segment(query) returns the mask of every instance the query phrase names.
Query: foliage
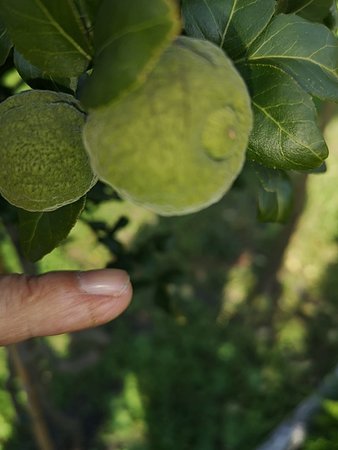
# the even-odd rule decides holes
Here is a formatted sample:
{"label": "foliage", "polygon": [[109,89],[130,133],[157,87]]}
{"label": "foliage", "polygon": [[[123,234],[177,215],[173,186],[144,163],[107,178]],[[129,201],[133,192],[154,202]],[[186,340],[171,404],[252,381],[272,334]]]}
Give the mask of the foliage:
{"label": "foliage", "polygon": [[338,435],[337,431],[338,419],[338,401],[333,399],[324,399],[322,405],[321,411],[316,416],[311,428],[311,433],[303,450],[334,450],[338,449]]}
{"label": "foliage", "polygon": [[62,241],[67,237],[69,230],[73,227],[84,207],[85,203],[84,196],[77,201],[49,213],[43,212],[30,213],[22,209],[18,211],[20,236],[22,249],[26,258],[32,261],[38,260],[45,255],[46,251],[51,251]]}
{"label": "foliage", "polygon": [[[107,264],[122,266],[129,270],[136,288],[134,301],[124,316],[104,328],[35,342],[40,352],[35,359],[34,372],[40,383],[43,399],[48,401],[47,417],[52,418],[55,439],[60,449],[71,448],[72,434],[57,419],[61,411],[66,419],[77,419],[80,425],[84,449],[105,450],[116,447],[131,450],[163,450],[195,448],[200,449],[252,450],[307,395],[315,388],[323,375],[331,369],[338,350],[337,321],[337,249],[338,201],[335,182],[338,164],[337,151],[330,145],[331,158],[327,175],[309,177],[307,205],[288,249],[284,265],[272,267],[286,228],[278,225],[257,223],[251,181],[254,177],[250,170],[243,173],[232,191],[219,203],[199,213],[175,218],[159,218],[143,209],[110,200],[96,204],[91,200],[65,245],[39,261],[39,271],[101,267]],[[33,447],[26,416],[22,414],[17,422],[12,421],[10,402],[8,398],[2,410],[7,421],[11,424],[10,433],[4,442],[5,450]],[[328,140],[336,145],[337,120]],[[317,436],[328,437],[328,430],[322,428]],[[56,415],[55,424],[50,413],[51,409]]]}
{"label": "foliage", "polygon": [[257,177],[260,183],[260,188],[258,192],[258,207],[259,217],[262,221],[283,222],[289,217],[290,209],[292,207],[293,199],[293,193],[289,177],[283,170],[277,170],[273,173],[269,170],[262,166],[256,165],[254,167],[257,174]]}
{"label": "foliage", "polygon": [[[8,268],[18,269],[17,256],[11,250],[3,229],[14,237],[18,229],[25,257],[37,261],[60,244],[75,225],[64,246],[40,261],[39,272],[67,268],[84,269],[102,266],[126,268],[131,274],[137,297],[133,307],[114,328],[108,325],[103,332],[77,334],[61,342],[61,352],[53,339],[40,342],[53,364],[50,371],[44,353],[36,370],[54,407],[69,419],[78,415],[84,444],[93,450],[123,446],[131,450],[179,448],[251,450],[315,384],[331,364],[338,348],[336,311],[337,255],[331,250],[337,238],[335,182],[328,176],[330,189],[319,189],[311,221],[306,214],[301,225],[302,250],[281,266],[281,247],[289,229],[255,222],[254,202],[261,220],[285,222],[292,211],[293,187],[305,172],[321,171],[328,150],[316,114],[324,101],[338,101],[338,72],[337,15],[333,1],[243,0],[127,0],[33,0],[0,0],[0,101],[15,101],[21,90],[60,92],[71,96],[90,124],[93,117],[105,116],[107,109],[117,112],[131,101],[135,116],[142,121],[143,109],[133,101],[157,72],[168,78],[165,56],[182,38],[193,46],[213,49],[199,55],[205,67],[216,64],[212,53],[218,54],[232,69],[249,94],[254,121],[250,137],[248,119],[244,140],[248,140],[246,162],[234,188],[222,202],[193,216],[163,219],[119,201],[117,185],[98,182],[82,199],[51,212],[19,210],[1,198],[0,205],[2,249],[6,252]],[[169,125],[162,119],[173,99],[168,93],[155,102],[150,88],[148,107],[155,109],[134,137],[131,116],[126,115],[125,141],[136,142],[144,152],[135,168],[122,159],[116,162],[113,150],[107,164],[121,166],[126,176],[138,174],[144,186],[152,182],[147,170],[156,156],[147,149],[158,149],[157,170],[167,170],[160,153],[168,142],[173,154],[172,170],[160,196],[167,192],[178,164],[175,149],[188,129],[202,154],[205,149],[194,133],[201,139],[203,124],[197,130],[187,122],[194,107],[217,113],[215,103],[208,103],[209,80],[196,68],[193,74],[199,88],[191,91],[184,70],[173,74],[172,82],[180,86],[180,106]],[[23,413],[16,429],[9,427],[14,414],[7,395],[0,397],[0,447],[4,441],[6,448],[34,448]],[[230,115],[216,114],[206,118],[211,130],[207,135],[216,145],[215,167],[222,152],[223,127],[231,140],[237,108],[224,103]],[[71,435],[49,416],[59,448],[70,448]],[[188,187],[197,188],[199,167],[195,167],[193,176],[183,177]],[[311,450],[335,444],[314,436]],[[235,86],[224,77],[224,92],[235,92]],[[237,178],[239,169],[229,168],[229,181]],[[9,374],[2,370],[0,380],[4,387]],[[116,113],[106,128],[117,127]],[[323,429],[337,426],[330,420]],[[322,278],[316,273],[321,262]],[[277,275],[281,269],[283,286]],[[75,245],[80,234],[82,245]],[[41,188],[50,182],[48,176]],[[178,194],[184,198],[185,188]]]}
{"label": "foliage", "polygon": [[[182,0],[180,12],[175,0],[128,1],[90,0],[63,0],[57,4],[48,1],[0,0],[0,60],[5,74],[13,64],[23,80],[39,94],[40,89],[65,92],[79,100],[89,119],[107,109],[119,111],[128,101],[135,110],[145,108],[137,103],[137,93],[155,73],[169,73],[163,57],[174,45],[180,32],[195,46],[204,39],[222,49],[224,61],[231,60],[238,77],[242,77],[250,93],[255,124],[249,137],[250,119],[246,119],[247,129],[241,133],[248,139],[247,158],[263,167],[255,169],[257,189],[263,186],[257,199],[262,220],[285,221],[291,210],[292,185],[286,171],[310,171],[321,165],[327,156],[327,147],[317,124],[317,112],[311,97],[333,101],[338,101],[338,50],[334,4],[327,0],[312,2],[276,0],[231,0]],[[176,186],[178,197],[190,204],[189,189],[198,185],[193,176],[187,177],[186,185],[179,186],[182,176],[176,173],[175,164],[169,165],[163,155],[169,154],[178,167],[185,166],[186,173],[198,173],[203,166],[193,166],[190,161],[179,162],[175,156],[182,134],[180,124],[164,125],[164,112],[169,109],[172,93],[157,100],[149,98],[149,106],[158,110],[149,120],[153,127],[132,128],[132,113],[125,115],[124,141],[131,142],[134,135],[138,147],[145,150],[141,166],[133,167],[129,160],[115,156],[122,147],[118,141],[108,145],[107,164],[113,172],[120,166],[125,179],[130,179],[133,191],[136,177],[158,192],[158,197],[166,202],[166,192]],[[203,78],[202,70],[192,69],[194,79],[200,80],[189,94],[185,88],[179,101],[180,107],[175,116],[187,134],[188,112],[191,108],[214,112],[204,120],[210,129],[207,134],[202,128],[192,131],[189,151],[204,154],[206,134],[218,139],[217,147],[226,146],[223,128],[231,139],[236,136],[238,106],[226,101],[227,114],[216,114],[217,105],[208,94],[213,84]],[[59,243],[59,238],[45,246],[38,227],[33,242],[39,242],[39,250],[32,253],[41,257]],[[104,142],[110,129],[119,128],[117,115],[111,114],[108,128],[101,128],[101,138]],[[157,178],[148,171],[153,165],[158,172],[169,173],[162,184],[152,186],[151,181]],[[180,85],[188,75],[188,69],[169,74]],[[220,197],[219,188],[214,187],[208,201],[200,204],[201,209]],[[227,178],[232,181],[238,174],[239,168],[229,164]],[[205,63],[217,64],[213,57],[214,48],[210,43],[210,50],[204,57]],[[156,145],[159,150],[156,155],[146,143],[152,140],[156,129]],[[235,85],[229,86],[224,71],[224,93],[236,92]],[[16,96],[16,90],[2,88],[3,97]],[[75,222],[69,219],[67,232],[64,227],[56,234],[65,236]],[[243,151],[235,138],[231,152]],[[107,181],[119,192],[115,176]],[[140,202],[150,208],[151,201],[147,197]],[[46,218],[49,213],[41,205],[41,210]],[[207,191],[207,183],[203,182],[200,189]],[[269,186],[261,180],[263,171]],[[223,186],[222,194],[230,187],[228,183]],[[46,177],[45,186],[54,182]],[[27,175],[27,184],[32,182],[31,175]],[[133,198],[127,188],[125,196]],[[184,212],[195,210],[191,205]],[[0,179],[0,191],[5,190]],[[215,172],[219,161],[214,160]],[[199,105],[199,97],[205,102]],[[6,136],[7,144],[12,139]]]}

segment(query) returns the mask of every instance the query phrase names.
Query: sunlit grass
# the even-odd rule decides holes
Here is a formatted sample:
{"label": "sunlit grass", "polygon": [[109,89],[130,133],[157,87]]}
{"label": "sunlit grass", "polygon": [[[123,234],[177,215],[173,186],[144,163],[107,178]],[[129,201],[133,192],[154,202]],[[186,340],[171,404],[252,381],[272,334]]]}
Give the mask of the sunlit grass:
{"label": "sunlit grass", "polygon": [[145,413],[143,407],[142,400],[137,378],[133,373],[129,372],[125,376],[123,389],[121,394],[112,399],[111,406],[111,415],[107,420],[102,432],[103,440],[106,445],[122,447],[128,449],[133,448],[136,443],[139,448],[146,439],[146,435],[147,431],[146,426]]}
{"label": "sunlit grass", "polygon": [[338,253],[338,206],[337,185],[338,163],[338,117],[327,126],[325,135],[330,151],[330,155],[327,162],[327,173],[319,175],[313,175],[309,177],[307,187],[307,205],[298,225],[297,230],[290,242],[285,264],[285,271],[282,279],[286,281],[287,277],[297,277],[298,281],[295,285],[300,289],[316,289],[326,270],[327,265],[336,260]]}
{"label": "sunlit grass", "polygon": [[255,283],[255,278],[252,269],[252,262],[250,259],[250,255],[241,255],[241,260],[228,271],[227,276],[227,281],[224,287],[222,304],[219,315],[218,320],[223,325],[237,313],[238,309],[246,300]]}

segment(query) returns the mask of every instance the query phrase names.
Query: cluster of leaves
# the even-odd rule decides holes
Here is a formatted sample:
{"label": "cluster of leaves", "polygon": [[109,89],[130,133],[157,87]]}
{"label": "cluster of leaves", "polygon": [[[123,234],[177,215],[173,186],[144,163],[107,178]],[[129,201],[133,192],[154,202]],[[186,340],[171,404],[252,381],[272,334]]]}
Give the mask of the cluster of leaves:
{"label": "cluster of leaves", "polygon": [[[224,50],[246,82],[251,96],[254,115],[254,125],[248,148],[247,159],[257,173],[259,216],[264,220],[285,221],[292,202],[292,189],[287,170],[308,171],[321,167],[327,155],[327,148],[317,122],[317,113],[312,97],[325,101],[338,101],[338,43],[335,34],[335,8],[332,0],[296,1],[278,0],[181,0],[181,22],[177,2],[173,0],[60,0],[56,2],[49,0],[10,0],[0,0],[0,66],[12,57],[16,68],[24,81],[33,88],[57,90],[69,93],[80,99],[83,106],[88,111],[119,99],[144,83],[163,52],[181,31],[190,37],[208,40]],[[36,213],[21,211],[19,215],[22,240],[25,252],[30,259],[37,260],[50,251],[67,235],[83,209],[84,199],[52,212]]]}
{"label": "cluster of leaves", "polygon": [[[16,0],[12,2],[0,1],[0,65],[5,64],[6,60],[12,58],[17,71],[25,82],[33,89],[47,89],[69,93],[80,99],[82,104],[87,110],[100,106],[123,95],[143,82],[156,63],[163,50],[169,45],[180,30],[177,10],[172,2],[167,0],[146,1],[123,1],[115,2],[99,0],[63,0],[57,2],[46,0],[28,2],[24,0]],[[31,212],[18,209],[20,237],[24,252],[29,259],[37,260],[52,250],[60,241],[66,237],[83,210],[85,199],[81,199],[75,203],[63,207],[52,212]]]}
{"label": "cluster of leaves", "polygon": [[255,165],[261,185],[259,196],[259,209],[262,220],[284,221],[289,211],[292,193],[286,170],[307,171],[321,166],[327,155],[327,148],[317,122],[317,114],[312,97],[328,101],[338,102],[338,42],[334,33],[327,25],[335,29],[334,11],[335,7],[331,0],[303,1],[290,2],[286,0],[240,1],[225,2],[212,0],[203,2],[198,0],[183,0],[183,14],[186,31],[189,35],[208,39],[221,47],[230,56],[249,87],[254,115],[254,128],[250,138],[247,156],[250,161],[260,163],[260,167]]}

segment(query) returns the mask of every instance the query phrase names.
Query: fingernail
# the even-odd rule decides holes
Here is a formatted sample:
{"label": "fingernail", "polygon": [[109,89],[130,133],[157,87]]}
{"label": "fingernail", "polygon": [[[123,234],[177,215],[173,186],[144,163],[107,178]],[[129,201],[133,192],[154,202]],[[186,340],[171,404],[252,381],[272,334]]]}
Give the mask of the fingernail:
{"label": "fingernail", "polygon": [[96,270],[78,273],[79,285],[81,290],[88,294],[95,295],[103,295],[120,296],[125,291],[126,291],[130,283],[129,277],[127,273],[121,270],[113,269],[104,269],[100,270]]}

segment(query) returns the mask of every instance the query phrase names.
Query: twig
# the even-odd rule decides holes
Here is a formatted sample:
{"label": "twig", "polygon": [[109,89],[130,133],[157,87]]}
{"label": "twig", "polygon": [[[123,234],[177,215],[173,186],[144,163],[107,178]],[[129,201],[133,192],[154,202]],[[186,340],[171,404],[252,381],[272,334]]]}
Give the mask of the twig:
{"label": "twig", "polygon": [[21,382],[27,394],[28,402],[28,408],[35,439],[40,450],[55,450],[55,448],[46,423],[42,408],[41,409],[39,398],[32,381],[28,370],[24,363],[24,360],[21,355],[21,350],[20,345],[14,345],[8,346],[8,352],[14,367],[15,371]]}
{"label": "twig", "polygon": [[270,436],[267,441],[260,446],[255,449],[257,450],[297,450],[302,446],[306,438],[308,424],[310,420],[320,409],[323,398],[330,396],[336,389],[338,380],[338,365],[334,370],[320,385],[316,392],[300,403],[289,417],[279,425],[275,431]]}

